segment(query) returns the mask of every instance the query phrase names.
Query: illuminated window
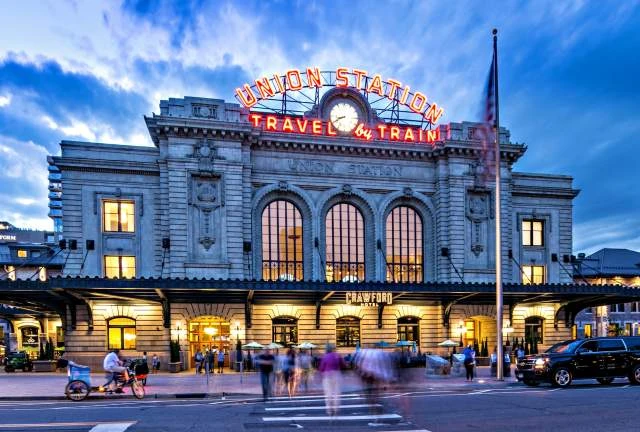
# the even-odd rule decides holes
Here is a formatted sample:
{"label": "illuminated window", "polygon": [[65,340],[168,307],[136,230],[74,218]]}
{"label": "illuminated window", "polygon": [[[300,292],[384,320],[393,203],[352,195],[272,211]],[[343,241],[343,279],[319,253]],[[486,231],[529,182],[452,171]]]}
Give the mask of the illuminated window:
{"label": "illuminated window", "polygon": [[136,274],[136,258],[133,256],[105,256],[104,259],[105,277],[110,278],[135,278]]}
{"label": "illuminated window", "polygon": [[362,215],[356,207],[350,204],[341,203],[333,206],[328,212],[325,220],[326,236],[326,280],[330,282],[335,281],[355,282],[364,280],[365,274],[364,229],[364,224]]}
{"label": "illuminated window", "polygon": [[290,317],[277,317],[272,320],[272,341],[285,346],[298,343],[297,319]]}
{"label": "illuminated window", "polygon": [[336,347],[355,347],[360,344],[360,319],[356,317],[341,317],[336,320]]}
{"label": "illuminated window", "polygon": [[399,206],[393,209],[386,218],[386,257],[387,271],[386,280],[392,282],[423,282],[423,262],[422,233],[423,229],[421,217],[411,207]]}
{"label": "illuminated window", "polygon": [[18,250],[17,251],[17,256],[20,258],[26,258],[28,257],[28,253],[27,250],[24,250],[20,249]]}
{"label": "illuminated window", "polygon": [[264,280],[303,280],[303,225],[300,210],[290,201],[278,200],[270,203],[264,210],[262,214],[262,276]]}
{"label": "illuminated window", "polygon": [[105,232],[135,232],[134,206],[134,202],[126,201],[110,201],[103,201],[103,226]]}
{"label": "illuminated window", "polygon": [[136,322],[132,319],[124,317],[119,317],[117,318],[113,318],[107,321],[108,333],[108,349],[120,349],[131,350],[136,348]]}
{"label": "illuminated window", "polygon": [[398,341],[412,341],[419,345],[419,319],[416,317],[404,317],[398,318],[397,327]]}
{"label": "illuminated window", "polygon": [[544,246],[544,237],[543,235],[544,221],[540,220],[522,220],[522,246]]}
{"label": "illuminated window", "polygon": [[522,284],[543,284],[545,281],[545,266],[528,265],[522,265]]}
{"label": "illuminated window", "polygon": [[16,279],[16,270],[14,266],[7,266],[6,268],[7,278],[10,280],[15,281]]}
{"label": "illuminated window", "polygon": [[540,317],[534,317],[529,317],[525,319],[525,340],[530,343],[534,342],[541,344],[543,343],[543,324],[544,320]]}
{"label": "illuminated window", "polygon": [[38,277],[40,281],[46,281],[47,279],[47,271],[45,267],[40,267],[38,271]]}
{"label": "illuminated window", "polygon": [[590,324],[585,324],[584,327],[584,338],[591,338],[592,336],[592,325]]}

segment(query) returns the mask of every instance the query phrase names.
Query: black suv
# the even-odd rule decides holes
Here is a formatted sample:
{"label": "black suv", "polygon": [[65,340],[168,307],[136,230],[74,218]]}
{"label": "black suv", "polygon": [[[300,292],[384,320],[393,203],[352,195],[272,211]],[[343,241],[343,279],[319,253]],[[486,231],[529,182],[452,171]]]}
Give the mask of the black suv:
{"label": "black suv", "polygon": [[596,338],[572,340],[559,343],[551,347],[543,354],[528,356],[518,361],[516,369],[516,378],[530,386],[535,386],[543,382],[550,382],[553,386],[564,387],[569,386],[573,379],[596,379],[602,384],[609,384],[617,377],[627,377],[632,384],[640,384],[640,337],[602,337]]}

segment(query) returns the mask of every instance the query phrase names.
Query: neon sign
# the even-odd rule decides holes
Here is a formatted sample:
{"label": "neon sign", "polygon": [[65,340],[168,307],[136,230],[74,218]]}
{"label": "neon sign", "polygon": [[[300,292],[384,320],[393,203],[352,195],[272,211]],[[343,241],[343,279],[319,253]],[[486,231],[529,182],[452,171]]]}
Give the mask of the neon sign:
{"label": "neon sign", "polygon": [[[331,122],[327,122],[320,119],[310,119],[298,117],[274,115],[252,112],[247,116],[252,126],[271,132],[299,134],[322,136],[338,136],[339,134]],[[352,137],[368,141],[373,140],[380,140],[413,143],[434,143],[441,140],[440,129],[424,130],[420,128],[382,123],[374,126],[368,126],[363,123],[359,123],[350,134]]]}
{"label": "neon sign", "polygon": [[261,101],[289,91],[299,91],[305,88],[319,88],[325,85],[334,85],[339,88],[353,88],[383,97],[404,106],[430,123],[435,124],[444,113],[444,109],[433,102],[429,103],[427,97],[424,93],[417,91],[412,92],[409,86],[389,77],[385,82],[379,73],[369,77],[366,71],[353,68],[340,67],[330,73],[330,79],[334,77],[334,82],[327,82],[325,77],[318,67],[303,69],[290,69],[283,75],[264,76],[255,80],[255,84],[246,83],[235,91],[237,100],[246,108],[252,108]]}

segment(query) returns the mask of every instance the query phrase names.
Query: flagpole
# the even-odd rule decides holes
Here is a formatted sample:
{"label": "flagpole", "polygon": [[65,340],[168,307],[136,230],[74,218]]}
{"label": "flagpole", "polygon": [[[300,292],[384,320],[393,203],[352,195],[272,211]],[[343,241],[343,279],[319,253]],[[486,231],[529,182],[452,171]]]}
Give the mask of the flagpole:
{"label": "flagpole", "polygon": [[501,269],[501,214],[500,149],[499,134],[500,136],[499,121],[498,70],[497,39],[497,29],[493,29],[494,82],[495,86],[495,115],[494,144],[495,166],[495,225],[496,249],[495,253],[496,261],[496,328],[497,341],[496,345],[497,365],[497,369],[496,374],[497,380],[504,380],[503,365],[504,361],[502,328],[503,324],[503,316],[502,318],[503,307],[502,274]]}

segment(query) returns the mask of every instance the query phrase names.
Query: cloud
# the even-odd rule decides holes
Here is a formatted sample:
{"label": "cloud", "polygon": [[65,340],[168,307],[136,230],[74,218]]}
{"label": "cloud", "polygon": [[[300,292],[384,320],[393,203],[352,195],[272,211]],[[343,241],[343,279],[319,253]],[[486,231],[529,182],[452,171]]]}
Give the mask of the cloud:
{"label": "cloud", "polygon": [[11,95],[12,94],[8,93],[5,95],[0,95],[0,108],[7,106],[11,103]]}

